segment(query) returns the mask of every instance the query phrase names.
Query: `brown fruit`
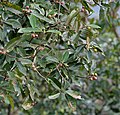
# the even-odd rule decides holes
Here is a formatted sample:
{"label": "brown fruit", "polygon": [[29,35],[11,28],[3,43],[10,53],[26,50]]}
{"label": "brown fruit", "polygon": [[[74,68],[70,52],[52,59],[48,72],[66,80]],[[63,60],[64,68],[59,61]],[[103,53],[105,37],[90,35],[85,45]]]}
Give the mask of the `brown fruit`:
{"label": "brown fruit", "polygon": [[62,67],[64,65],[61,63],[59,63],[59,67]]}
{"label": "brown fruit", "polygon": [[97,80],[97,77],[95,76],[93,76],[93,80]]}
{"label": "brown fruit", "polygon": [[27,6],[26,5],[26,9],[29,9],[31,7]]}
{"label": "brown fruit", "polygon": [[31,34],[31,37],[34,38],[36,37],[36,34],[32,33],[34,34]]}
{"label": "brown fruit", "polygon": [[66,26],[62,26],[64,27],[65,30],[66,28]]}
{"label": "brown fruit", "polygon": [[81,11],[81,12],[85,12],[85,9],[83,5]]}
{"label": "brown fruit", "polygon": [[28,14],[32,13],[32,10],[29,10],[25,9],[27,10],[26,13]]}
{"label": "brown fruit", "polygon": [[85,8],[84,10],[82,7],[81,12],[85,12]]}
{"label": "brown fruit", "polygon": [[90,80],[93,80],[93,77],[89,77]]}
{"label": "brown fruit", "polygon": [[53,14],[52,18],[53,17],[54,17],[58,14],[55,14],[57,13]]}
{"label": "brown fruit", "polygon": [[65,4],[63,3],[65,2],[60,2],[61,5]]}
{"label": "brown fruit", "polygon": [[91,80],[97,80],[98,79],[97,76],[93,76],[93,75],[88,78]]}
{"label": "brown fruit", "polygon": [[41,51],[45,50],[44,49],[44,47],[40,46],[39,49]]}
{"label": "brown fruit", "polygon": [[55,0],[55,3],[59,3],[59,0]]}

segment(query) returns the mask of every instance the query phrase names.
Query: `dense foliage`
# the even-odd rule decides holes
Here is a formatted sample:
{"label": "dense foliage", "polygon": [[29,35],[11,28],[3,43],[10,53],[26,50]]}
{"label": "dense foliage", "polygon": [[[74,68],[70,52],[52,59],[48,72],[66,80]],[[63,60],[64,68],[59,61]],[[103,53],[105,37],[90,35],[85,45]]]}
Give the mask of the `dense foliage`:
{"label": "dense foliage", "polygon": [[[78,115],[78,114],[85,115],[118,115],[120,112],[120,77],[119,79],[120,73],[120,36],[118,31],[120,24],[120,15],[119,17],[120,4],[119,0],[112,1],[102,0],[101,1],[95,0],[91,1],[87,0],[64,0],[66,1],[58,0],[9,0],[9,2],[3,0],[0,3],[0,102],[0,115],[8,114],[9,115],[61,115],[67,115],[71,114]],[[97,8],[98,18],[92,16]]]}

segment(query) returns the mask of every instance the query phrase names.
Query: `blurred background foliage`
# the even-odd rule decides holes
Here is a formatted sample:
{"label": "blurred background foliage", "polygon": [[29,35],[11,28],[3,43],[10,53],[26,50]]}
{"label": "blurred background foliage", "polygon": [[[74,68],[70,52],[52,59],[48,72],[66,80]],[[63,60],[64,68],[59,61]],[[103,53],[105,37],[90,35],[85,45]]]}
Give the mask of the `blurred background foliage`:
{"label": "blurred background foliage", "polygon": [[120,41],[120,0],[7,0],[1,0],[0,3],[0,115],[76,115],[120,115]]}

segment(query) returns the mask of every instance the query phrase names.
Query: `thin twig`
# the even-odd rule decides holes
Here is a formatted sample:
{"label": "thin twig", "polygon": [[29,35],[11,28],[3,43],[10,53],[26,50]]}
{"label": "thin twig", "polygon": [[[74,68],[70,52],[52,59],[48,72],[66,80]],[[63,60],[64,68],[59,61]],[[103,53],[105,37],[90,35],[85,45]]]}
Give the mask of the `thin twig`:
{"label": "thin twig", "polygon": [[112,28],[115,35],[118,40],[119,40],[120,37],[119,36],[117,32],[114,24],[111,26],[114,28]]}
{"label": "thin twig", "polygon": [[58,70],[58,71],[60,75],[64,80],[65,81],[69,83],[70,86],[70,84],[63,76],[60,71],[58,67],[55,68]]}
{"label": "thin twig", "polygon": [[40,77],[41,77],[48,83],[49,83],[47,79],[36,69],[36,71]]}
{"label": "thin twig", "polygon": [[11,105],[9,103],[8,108],[8,115],[11,115]]}

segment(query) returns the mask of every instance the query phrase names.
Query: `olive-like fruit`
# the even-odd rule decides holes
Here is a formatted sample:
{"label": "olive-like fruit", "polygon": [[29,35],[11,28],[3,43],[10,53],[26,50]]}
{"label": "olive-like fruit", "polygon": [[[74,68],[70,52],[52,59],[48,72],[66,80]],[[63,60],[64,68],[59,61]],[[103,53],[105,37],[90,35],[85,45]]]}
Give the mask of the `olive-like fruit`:
{"label": "olive-like fruit", "polygon": [[35,37],[38,37],[38,34],[35,34]]}
{"label": "olive-like fruit", "polygon": [[36,37],[36,34],[32,33],[34,34],[31,34],[31,37],[34,38]]}
{"label": "olive-like fruit", "polygon": [[27,6],[26,5],[26,9],[29,9],[31,7]]}
{"label": "olive-like fruit", "polygon": [[97,52],[98,51],[95,47],[94,50],[94,52]]}
{"label": "olive-like fruit", "polygon": [[48,15],[48,18],[52,18],[52,15]]}
{"label": "olive-like fruit", "polygon": [[93,80],[97,80],[98,79],[97,76],[93,76]]}
{"label": "olive-like fruit", "polygon": [[64,65],[61,63],[59,63],[59,67],[62,67]]}
{"label": "olive-like fruit", "polygon": [[59,3],[62,5],[65,3],[63,1]]}
{"label": "olive-like fruit", "polygon": [[87,27],[90,31],[91,27],[90,26]]}

